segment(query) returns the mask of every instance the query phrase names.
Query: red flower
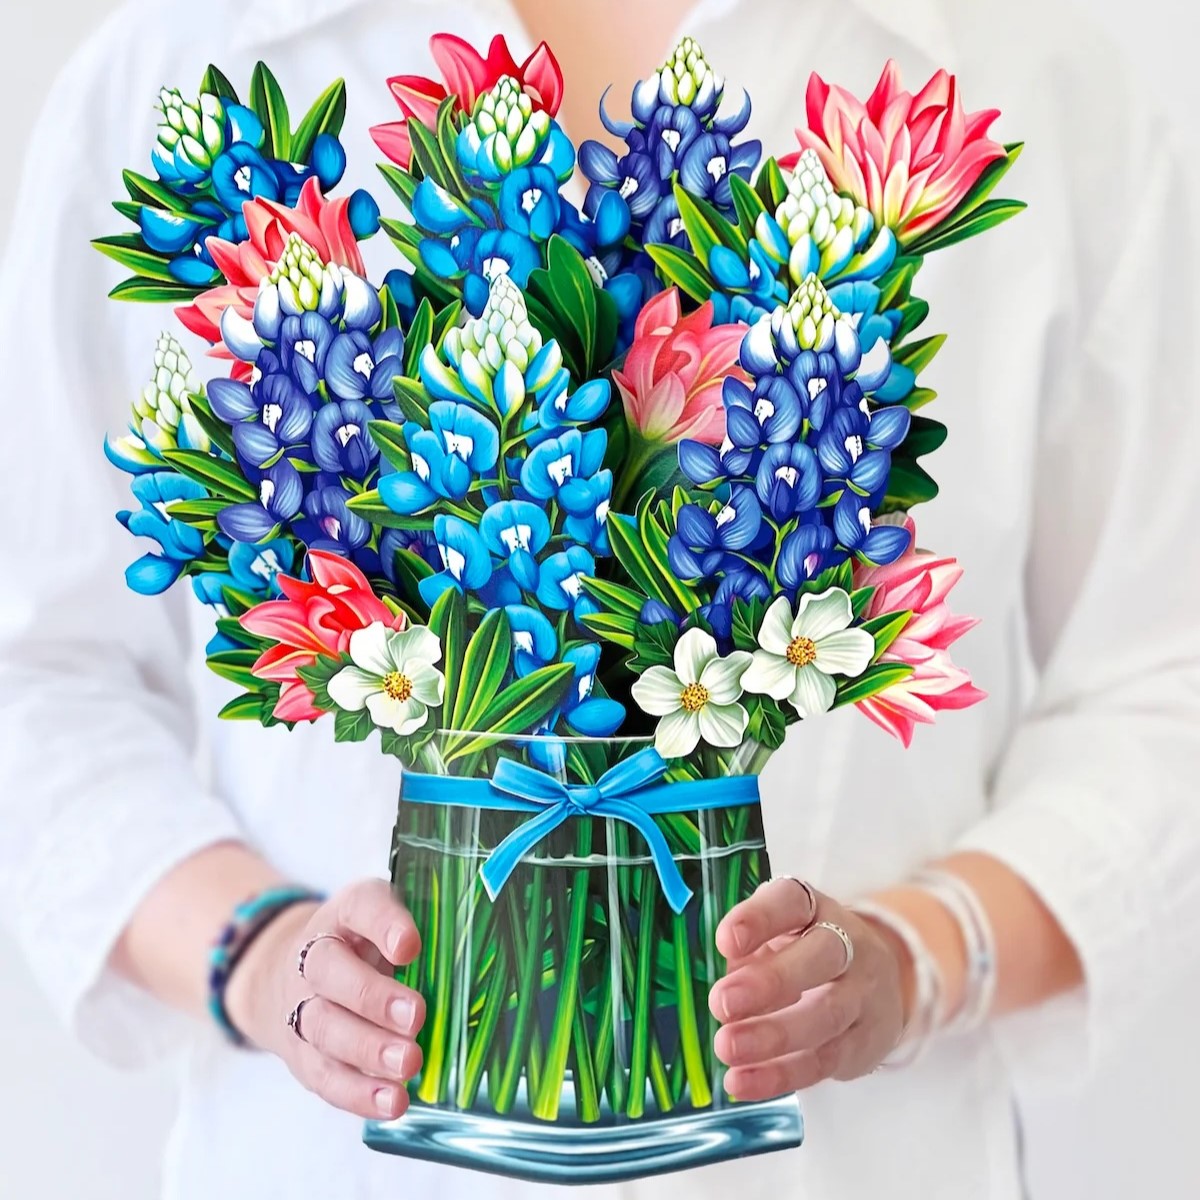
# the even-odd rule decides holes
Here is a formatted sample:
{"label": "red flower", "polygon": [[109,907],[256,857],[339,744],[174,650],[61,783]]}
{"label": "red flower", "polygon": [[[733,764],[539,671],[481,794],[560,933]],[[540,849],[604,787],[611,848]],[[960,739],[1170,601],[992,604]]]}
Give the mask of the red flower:
{"label": "red flower", "polygon": [[563,79],[560,66],[544,41],[522,65],[517,65],[502,35],[493,39],[486,60],[468,43],[451,34],[437,34],[431,38],[430,46],[433,57],[443,75],[444,83],[420,76],[397,76],[388,80],[388,84],[404,116],[400,121],[373,127],[371,133],[377,145],[389,159],[408,170],[412,154],[407,122],[413,118],[428,127],[433,127],[440,104],[449,94],[457,97],[459,111],[471,113],[479,96],[487,92],[503,77],[508,76],[518,81],[536,106],[552,117],[558,112],[563,97]]}
{"label": "red flower", "polygon": [[220,319],[227,308],[234,307],[241,315],[251,320],[260,282],[271,273],[291,233],[299,234],[327,264],[337,264],[362,277],[367,272],[348,218],[350,198],[325,199],[315,178],[306,181],[294,210],[260,197],[242,206],[250,238],[238,245],[213,236],[205,244],[227,282],[202,293],[192,304],[174,310],[185,327],[215,346],[214,357],[231,358],[221,344]]}
{"label": "red flower", "polygon": [[281,683],[281,693],[274,710],[275,717],[286,722],[314,721],[325,714],[315,706],[313,694],[297,673],[298,669],[313,665],[321,656],[336,657],[347,651],[352,633],[379,622],[396,631],[406,628],[406,616],[393,614],[373,592],[365,576],[348,560],[320,551],[309,551],[308,560],[312,583],[280,575],[277,581],[286,598],[257,605],[242,616],[239,623],[249,632],[277,643],[265,650],[251,669],[256,678]]}

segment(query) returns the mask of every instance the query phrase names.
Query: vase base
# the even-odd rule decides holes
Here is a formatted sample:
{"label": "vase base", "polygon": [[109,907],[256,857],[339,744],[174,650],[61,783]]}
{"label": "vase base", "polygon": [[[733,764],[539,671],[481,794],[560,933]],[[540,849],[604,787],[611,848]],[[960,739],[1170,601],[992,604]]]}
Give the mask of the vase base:
{"label": "vase base", "polygon": [[640,1122],[587,1126],[549,1123],[417,1106],[395,1122],[367,1122],[363,1142],[373,1150],[534,1182],[583,1185],[621,1182],[799,1146],[803,1139],[803,1122],[797,1098],[788,1095],[768,1102],[742,1104]]}

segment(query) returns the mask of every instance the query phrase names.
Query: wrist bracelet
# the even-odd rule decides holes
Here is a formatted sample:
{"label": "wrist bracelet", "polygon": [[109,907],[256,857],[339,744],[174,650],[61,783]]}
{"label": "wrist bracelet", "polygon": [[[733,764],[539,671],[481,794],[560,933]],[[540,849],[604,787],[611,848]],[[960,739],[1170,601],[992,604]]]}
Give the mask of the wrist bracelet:
{"label": "wrist bracelet", "polygon": [[959,927],[966,951],[967,977],[963,1003],[947,1027],[956,1032],[968,1032],[979,1028],[989,1017],[994,1002],[997,980],[995,936],[990,919],[976,893],[966,881],[952,872],[930,868],[918,872],[913,878],[913,884],[937,900],[951,915]]}
{"label": "wrist bracelet", "polygon": [[[896,1049],[880,1066],[886,1068],[909,1067],[920,1059],[932,1037],[941,1027],[944,1017],[944,983],[940,968],[915,927],[906,919],[884,906],[871,901],[861,901],[850,906],[853,911],[887,929],[904,945],[912,962],[916,992],[914,1006]],[[895,1056],[900,1049],[904,1051],[899,1058]]]}
{"label": "wrist bracelet", "polygon": [[237,1046],[244,1047],[248,1042],[230,1019],[226,1006],[226,991],[234,969],[252,943],[280,914],[297,904],[312,902],[321,903],[327,898],[321,893],[294,884],[268,888],[239,904],[213,944],[209,956],[208,998],[207,1005],[211,1015],[228,1040]]}

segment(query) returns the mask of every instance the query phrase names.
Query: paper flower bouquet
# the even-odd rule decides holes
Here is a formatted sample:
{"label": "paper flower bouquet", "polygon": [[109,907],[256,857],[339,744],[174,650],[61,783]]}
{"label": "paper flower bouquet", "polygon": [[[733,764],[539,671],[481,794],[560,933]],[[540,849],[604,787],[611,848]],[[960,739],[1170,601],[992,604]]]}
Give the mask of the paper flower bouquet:
{"label": "paper flower bouquet", "polygon": [[[723,971],[713,933],[722,916],[769,876],[756,777],[788,728],[851,706],[908,743],[915,725],[981,698],[948,649],[972,625],[945,606],[958,567],[917,549],[909,510],[938,490],[920,461],[943,443],[946,427],[918,413],[935,395],[918,381],[944,339],[915,336],[929,309],[912,291],[925,255],[1001,223],[1023,206],[989,197],[1020,151],[987,137],[996,112],[965,114],[956,81],[941,71],[913,96],[890,63],[866,104],[813,75],[797,153],[761,165],[747,98],[733,101],[693,40],[634,89],[628,119],[604,118],[614,143],[573,146],[556,120],[563,77],[545,45],[520,65],[498,37],[486,57],[444,34],[431,47],[446,82],[405,76],[389,81],[403,117],[373,130],[397,215],[386,219],[366,191],[329,199],[343,175],[344,86],[335,83],[294,128],[277,80],[260,64],[245,100],[211,67],[194,102],[164,90],[152,178],[129,171],[119,210],[137,229],[95,244],[134,273],[113,296],[168,303],[217,361],[205,386],[174,336],[163,334],[128,430],[105,447],[139,504],[118,519],[155,545],[126,572],[131,588],[155,595],[184,577],[217,617],[208,664],[240,689],[220,715],[274,726],[326,720],[337,742],[377,741],[405,767],[391,870],[424,938],[420,957],[398,976],[425,995],[424,1063],[407,1117],[366,1131],[373,1147],[535,1179],[583,1182],[629,1178],[799,1143],[796,1099],[742,1105],[725,1095],[706,996]],[[380,287],[368,282],[359,243],[383,227],[399,255]],[[581,211],[563,191],[578,166],[588,183]]]}

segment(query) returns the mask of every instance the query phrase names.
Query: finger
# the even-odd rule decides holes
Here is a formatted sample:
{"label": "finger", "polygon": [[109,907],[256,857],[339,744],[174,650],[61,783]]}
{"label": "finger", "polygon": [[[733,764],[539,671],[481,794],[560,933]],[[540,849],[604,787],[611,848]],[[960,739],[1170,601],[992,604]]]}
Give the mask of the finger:
{"label": "finger", "polygon": [[715,1018],[726,1024],[778,1011],[796,1004],[806,992],[841,976],[846,968],[846,950],[840,938],[830,930],[817,927],[778,953],[756,959],[738,966],[714,986],[710,993],[710,1010]]}
{"label": "finger", "polygon": [[332,939],[323,939],[313,946],[305,963],[305,979],[317,995],[377,1026],[408,1037],[414,1037],[423,1026],[425,1015],[424,999],[417,993],[374,969],[346,944]]}
{"label": "finger", "polygon": [[[751,897],[734,907],[719,924],[716,935],[718,949],[727,959],[736,960],[747,958],[773,939],[794,933],[810,925],[817,915],[804,888],[794,879],[783,877],[764,883]],[[821,898],[819,893],[814,893],[817,897],[819,910]]]}
{"label": "finger", "polygon": [[858,1019],[862,1009],[862,1000],[858,989],[833,983],[807,992],[798,1003],[783,1011],[725,1026],[718,1030],[714,1044],[717,1057],[730,1067],[750,1066],[789,1056],[802,1051],[816,1049],[846,1033]]}
{"label": "finger", "polygon": [[734,1099],[744,1102],[770,1099],[807,1088],[834,1076],[838,1069],[842,1053],[842,1046],[840,1038],[815,1050],[805,1051],[763,1063],[731,1069],[726,1075],[724,1085],[727,1094]]}
{"label": "finger", "polygon": [[383,1080],[407,1082],[419,1073],[422,1061],[422,1052],[413,1040],[399,1037],[322,997],[318,997],[305,1003],[302,1020],[303,1040],[326,1056],[352,1067],[365,1074]]}
{"label": "finger", "polygon": [[292,1072],[305,1087],[335,1107],[367,1119],[391,1120],[400,1117],[408,1109],[408,1093],[403,1085],[369,1077],[354,1069],[327,1057],[311,1046],[302,1045],[290,1064]]}
{"label": "finger", "polygon": [[339,931],[358,936],[374,945],[392,965],[402,965],[412,962],[420,951],[420,936],[410,915],[394,894],[389,884],[382,880],[370,880],[347,889],[334,898],[334,915]]}

